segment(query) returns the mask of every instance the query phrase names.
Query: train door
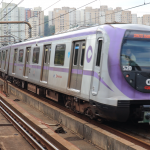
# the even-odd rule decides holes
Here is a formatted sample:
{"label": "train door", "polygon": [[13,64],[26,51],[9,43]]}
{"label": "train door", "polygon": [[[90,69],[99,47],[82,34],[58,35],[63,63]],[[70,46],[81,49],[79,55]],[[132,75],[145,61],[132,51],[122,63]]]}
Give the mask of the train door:
{"label": "train door", "polygon": [[30,65],[29,67],[30,63],[30,59],[31,51],[31,47],[27,47],[26,50],[26,54],[25,63],[25,67],[23,68],[25,68],[24,72],[24,76],[27,77],[28,77],[28,76],[30,72]]}
{"label": "train door", "polygon": [[70,88],[78,90],[81,90],[81,86],[82,80],[84,60],[85,48],[85,41],[81,41],[79,42],[75,42],[74,46],[73,55],[72,64],[71,77],[70,84]]}
{"label": "train door", "polygon": [[5,54],[4,67],[4,71],[6,67],[6,63],[8,55],[8,50],[5,51],[6,54]]}
{"label": "train door", "polygon": [[92,95],[97,95],[99,87],[100,80],[99,82],[100,76],[100,65],[101,55],[102,43],[102,39],[99,39],[98,43],[98,47],[96,57],[96,62],[94,68],[94,73],[92,87]]}
{"label": "train door", "polygon": [[41,81],[43,81],[48,82],[48,78],[49,68],[50,61],[51,49],[51,45],[45,45],[44,48],[44,56],[43,63],[42,74]]}
{"label": "train door", "polygon": [[16,71],[16,67],[17,59],[17,55],[18,49],[14,49],[14,56],[13,67],[13,71],[11,72],[15,73]]}

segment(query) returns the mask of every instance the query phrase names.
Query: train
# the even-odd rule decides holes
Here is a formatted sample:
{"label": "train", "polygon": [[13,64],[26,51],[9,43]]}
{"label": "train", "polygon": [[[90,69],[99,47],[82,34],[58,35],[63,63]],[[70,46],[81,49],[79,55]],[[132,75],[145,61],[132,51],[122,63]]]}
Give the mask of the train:
{"label": "train", "polygon": [[92,119],[98,118],[121,122],[125,122],[130,119],[134,119],[143,122],[149,123],[150,117],[150,27],[148,26],[135,24],[106,24],[102,25],[89,27],[62,33],[51,36],[31,40],[0,47],[0,76],[23,89],[26,89],[40,95],[61,103],[75,112],[83,114],[88,116]]}

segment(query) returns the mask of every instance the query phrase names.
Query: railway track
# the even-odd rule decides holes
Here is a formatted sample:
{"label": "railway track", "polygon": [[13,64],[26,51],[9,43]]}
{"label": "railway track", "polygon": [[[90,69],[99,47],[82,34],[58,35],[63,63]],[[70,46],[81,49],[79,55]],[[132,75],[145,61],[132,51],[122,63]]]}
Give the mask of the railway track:
{"label": "railway track", "polygon": [[58,150],[58,148],[49,141],[39,133],[26,122],[11,109],[1,100],[0,101],[0,110],[1,112],[13,125],[23,136],[35,149],[42,150]]}
{"label": "railway track", "polygon": [[[150,149],[150,144],[146,142],[135,137],[125,133],[125,132],[118,130],[116,129],[118,128],[114,128],[110,126],[109,127],[109,123],[105,124],[103,124],[96,120],[92,120],[86,116],[84,115],[75,113],[71,110],[63,106],[63,105],[49,99],[38,95],[27,90],[18,88],[16,85],[10,84],[12,85],[16,88],[17,88],[32,95],[33,96],[48,103],[69,113],[70,114],[71,114],[88,122],[109,132],[120,137],[129,141],[133,143],[146,149]],[[44,147],[46,146],[43,143]]]}

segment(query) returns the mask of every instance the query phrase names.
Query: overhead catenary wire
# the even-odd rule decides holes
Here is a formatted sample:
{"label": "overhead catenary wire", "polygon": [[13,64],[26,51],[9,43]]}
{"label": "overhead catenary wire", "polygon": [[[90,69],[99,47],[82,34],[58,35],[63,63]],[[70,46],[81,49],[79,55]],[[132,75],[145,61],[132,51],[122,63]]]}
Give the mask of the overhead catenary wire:
{"label": "overhead catenary wire", "polygon": [[[142,6],[150,4],[150,2],[149,3],[141,4],[141,5],[137,5],[138,6],[131,7],[126,9],[104,15],[103,15],[83,21],[77,22],[76,24],[71,24],[71,25],[76,25],[77,23],[85,22],[89,20],[95,19],[100,17],[104,17],[104,16],[111,15],[111,14],[114,14],[119,12],[126,11],[126,10],[130,10],[130,9],[137,8],[137,7],[141,7]],[[55,20],[56,18],[49,20],[41,24],[44,24],[50,21]],[[71,13],[72,11],[69,12],[65,14],[61,15],[58,17],[68,14],[68,13]],[[21,30],[17,32],[26,31],[26,30]],[[78,9],[84,7],[85,5],[78,8]],[[38,26],[41,25],[40,23],[39,25],[35,25]],[[96,1],[92,1],[91,3]],[[77,9],[73,10],[73,11],[77,10]],[[42,33],[44,33],[43,31]],[[70,25],[67,25],[70,26]],[[57,18],[59,18],[57,17]],[[89,3],[88,4],[89,4]],[[87,4],[86,5],[87,5]],[[35,27],[35,26],[34,26]],[[66,26],[65,26],[66,27]],[[58,28],[57,28],[58,29]]]}
{"label": "overhead catenary wire", "polygon": [[[0,13],[0,14],[10,5],[13,0],[9,3],[8,4],[5,8],[4,6],[4,8]],[[2,3],[2,2],[1,1],[1,3]]]}
{"label": "overhead catenary wire", "polygon": [[[38,15],[42,12],[53,6],[62,0],[58,0],[58,1],[49,6],[42,11],[39,12]],[[16,31],[12,31],[11,29],[11,32],[23,32],[27,30]],[[36,16],[33,15],[33,16],[29,18],[32,18]],[[21,37],[20,39],[22,39]],[[25,19],[25,21],[26,21],[26,20]],[[1,31],[2,31],[2,30],[1,29]],[[8,31],[8,30],[7,29],[7,31]],[[18,38],[19,38],[19,37],[18,36]]]}
{"label": "overhead catenary wire", "polygon": [[7,16],[11,11],[15,9],[18,5],[24,1],[25,0],[22,0],[14,7],[6,14],[5,13],[5,17],[4,15],[0,20],[1,20]]}
{"label": "overhead catenary wire", "polygon": [[[57,17],[53,19],[47,21],[38,25],[36,25],[33,27],[39,26],[46,23],[50,21],[52,21],[62,16],[66,15],[79,9],[93,3],[98,0],[94,0],[94,1],[88,3],[78,8],[68,12]],[[26,31],[26,29],[24,30],[20,30],[22,31]]]}
{"label": "overhead catenary wire", "polygon": [[[58,2],[62,0],[58,0],[58,1],[51,5],[46,8],[38,13],[37,15],[38,15],[44,11],[58,3]],[[28,19],[30,19],[36,16],[34,14],[33,16]]]}
{"label": "overhead catenary wire", "polygon": [[[78,23],[87,22],[87,21],[101,17],[102,17],[114,14],[120,12],[132,9],[146,5],[150,4],[150,1],[149,3],[145,3],[140,5],[134,6],[126,9],[111,13],[99,16],[101,15],[98,15],[98,17],[93,18],[83,21],[78,22],[75,24],[71,24],[67,26],[73,25],[76,25]],[[39,26],[53,20],[57,19],[59,17],[54,18],[45,22],[38,25],[32,26],[34,27]],[[89,4],[89,3],[85,5],[78,8],[72,11],[76,11],[76,10],[85,6]],[[73,12],[71,11],[67,13],[59,16],[60,17],[61,16],[63,16],[67,14]],[[89,2],[92,3],[96,1],[91,1],[93,2]],[[65,27],[67,27],[66,25]],[[58,29],[58,28],[57,27],[57,29]],[[23,31],[23,30],[22,29],[22,31]],[[24,31],[25,31],[25,30],[24,29]],[[44,33],[44,32],[43,31],[43,33]]]}
{"label": "overhead catenary wire", "polygon": [[[104,15],[103,15],[93,18],[87,20],[78,22],[75,24],[70,24],[73,25],[77,25],[77,23],[81,23],[84,22],[83,23],[88,21],[91,20],[101,17],[102,17],[114,14],[120,12],[129,10],[135,8],[139,7],[150,4],[150,2],[148,3],[147,3],[135,6],[125,9],[115,12]],[[70,26],[69,24],[68,26]],[[66,25],[65,27],[67,27]],[[56,29],[58,29],[57,27]]]}

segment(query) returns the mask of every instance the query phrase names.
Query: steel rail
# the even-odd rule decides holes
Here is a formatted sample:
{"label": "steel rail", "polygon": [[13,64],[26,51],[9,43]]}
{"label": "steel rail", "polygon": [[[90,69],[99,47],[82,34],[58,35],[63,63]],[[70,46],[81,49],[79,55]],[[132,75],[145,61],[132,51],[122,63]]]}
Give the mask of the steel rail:
{"label": "steel rail", "polygon": [[[43,101],[56,107],[63,110],[64,111],[81,119],[90,123],[91,124],[103,129],[104,130],[105,130],[117,136],[133,143],[136,145],[140,146],[146,149],[150,149],[150,144],[144,141],[142,141],[142,140],[128,134],[118,130],[114,128],[104,124],[100,124],[100,123],[94,120],[92,120],[88,118],[86,117],[88,116],[84,116],[79,114],[74,113],[74,112],[67,109],[61,105],[59,105],[59,104],[49,100],[50,99],[48,99],[41,97],[39,95],[36,96],[36,95],[29,91],[20,89],[19,87],[14,85],[10,83],[15,89],[18,89],[22,91],[27,92],[31,95],[39,99],[39,97],[40,97],[40,100],[44,100]],[[3,80],[0,76],[0,80],[1,78],[4,82],[4,78]]]}
{"label": "steel rail", "polygon": [[44,150],[48,149],[49,150],[57,150],[59,149],[55,146],[39,133],[31,126],[26,122],[11,109],[1,100],[0,101],[1,105],[0,108],[3,113],[10,122],[12,122],[12,123],[20,132],[35,149]]}

